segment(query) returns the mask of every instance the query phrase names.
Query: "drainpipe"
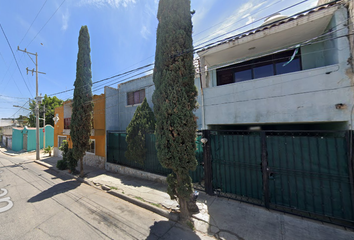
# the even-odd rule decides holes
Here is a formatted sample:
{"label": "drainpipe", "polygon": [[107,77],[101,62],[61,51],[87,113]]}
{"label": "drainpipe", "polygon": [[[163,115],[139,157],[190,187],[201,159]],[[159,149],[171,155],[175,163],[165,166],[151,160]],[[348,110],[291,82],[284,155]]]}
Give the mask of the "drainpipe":
{"label": "drainpipe", "polygon": [[[202,107],[202,130],[205,130],[205,119],[204,102],[204,98],[203,87],[202,74],[202,70],[201,63],[200,59],[198,59],[199,71],[200,85],[201,89],[201,93]],[[204,69],[204,65],[203,63],[203,67]]]}

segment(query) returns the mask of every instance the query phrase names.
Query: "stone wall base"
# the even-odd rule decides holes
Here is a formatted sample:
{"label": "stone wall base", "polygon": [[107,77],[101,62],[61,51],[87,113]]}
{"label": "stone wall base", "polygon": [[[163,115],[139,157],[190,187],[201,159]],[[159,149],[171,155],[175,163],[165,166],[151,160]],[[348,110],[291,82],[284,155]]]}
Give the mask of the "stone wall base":
{"label": "stone wall base", "polygon": [[149,180],[162,183],[167,184],[166,179],[166,177],[151,173],[146,172],[123,166],[106,162],[105,164],[105,168],[106,170],[111,172],[118,173],[143,179]]}
{"label": "stone wall base", "polygon": [[83,158],[83,163],[86,165],[102,169],[104,169],[105,165],[105,158],[103,157],[91,154],[86,154]]}

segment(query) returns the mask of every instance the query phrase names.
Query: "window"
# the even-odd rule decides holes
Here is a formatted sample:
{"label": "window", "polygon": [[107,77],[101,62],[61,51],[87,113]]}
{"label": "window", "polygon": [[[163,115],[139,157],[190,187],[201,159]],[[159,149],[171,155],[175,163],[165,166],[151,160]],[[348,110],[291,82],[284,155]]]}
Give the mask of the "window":
{"label": "window", "polygon": [[131,105],[138,104],[142,103],[145,97],[145,89],[143,89],[136,91],[132,92],[128,92],[127,95],[127,105]]}
{"label": "window", "polygon": [[64,140],[67,140],[67,137],[65,136],[58,136],[58,146],[59,148],[62,144]]}
{"label": "window", "polygon": [[253,79],[261,78],[270,76],[284,74],[297,71],[301,71],[301,56],[300,49],[290,63],[289,61],[293,55],[295,50],[290,50],[270,55],[256,59],[225,67],[217,70],[217,85],[223,85],[232,83],[245,81]]}
{"label": "window", "polygon": [[71,118],[64,118],[64,129],[70,129]]}
{"label": "window", "polygon": [[86,152],[89,153],[95,154],[95,140],[94,139],[90,139],[90,141],[88,149]]}

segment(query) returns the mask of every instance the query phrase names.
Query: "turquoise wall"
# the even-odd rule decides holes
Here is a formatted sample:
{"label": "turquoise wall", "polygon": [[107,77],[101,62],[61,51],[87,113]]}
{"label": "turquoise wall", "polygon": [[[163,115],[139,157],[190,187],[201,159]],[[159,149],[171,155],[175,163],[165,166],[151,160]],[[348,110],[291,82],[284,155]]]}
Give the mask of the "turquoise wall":
{"label": "turquoise wall", "polygon": [[[17,151],[21,151],[23,148],[23,134],[27,134],[27,151],[31,151],[36,150],[36,129],[29,129],[25,128],[21,130],[15,129],[13,129],[12,150]],[[51,125],[46,125],[45,128],[45,146],[54,146],[54,129]],[[43,147],[43,128],[40,128],[40,149],[44,148]]]}
{"label": "turquoise wall", "polygon": [[53,147],[54,145],[54,128],[50,125],[46,125],[45,128],[45,147],[49,146]]}
{"label": "turquoise wall", "polygon": [[22,130],[14,129],[12,131],[12,150],[17,151],[21,151],[23,148],[23,135]]}

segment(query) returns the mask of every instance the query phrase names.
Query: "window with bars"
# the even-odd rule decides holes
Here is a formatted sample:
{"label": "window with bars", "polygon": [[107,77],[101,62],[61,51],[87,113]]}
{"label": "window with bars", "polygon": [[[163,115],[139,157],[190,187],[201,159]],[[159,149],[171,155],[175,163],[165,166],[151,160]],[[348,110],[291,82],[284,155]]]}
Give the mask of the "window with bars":
{"label": "window with bars", "polygon": [[90,139],[90,142],[88,148],[86,152],[89,153],[95,154],[95,139]]}
{"label": "window with bars", "polygon": [[302,70],[301,61],[301,55],[300,48],[292,60],[292,57],[295,50],[286,51],[270,55],[263,57],[240,63],[225,67],[217,70],[217,86],[222,85],[239,82],[260,78],[288,73]]}
{"label": "window with bars", "polygon": [[58,146],[59,148],[62,144],[64,140],[67,140],[67,137],[65,136],[58,136]]}
{"label": "window with bars", "polygon": [[64,129],[70,129],[71,118],[64,118]]}
{"label": "window with bars", "polygon": [[145,89],[141,89],[141,90],[130,92],[127,93],[127,105],[133,105],[142,103],[145,97]]}

